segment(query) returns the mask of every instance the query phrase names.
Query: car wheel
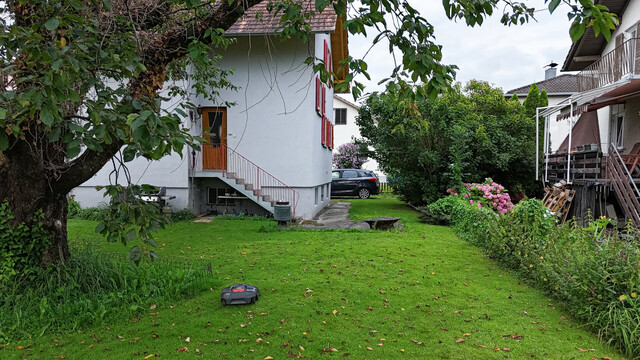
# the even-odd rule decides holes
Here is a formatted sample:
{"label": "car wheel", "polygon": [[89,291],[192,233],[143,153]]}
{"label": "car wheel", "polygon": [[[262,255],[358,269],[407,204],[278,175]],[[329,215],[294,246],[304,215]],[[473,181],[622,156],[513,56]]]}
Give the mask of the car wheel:
{"label": "car wheel", "polygon": [[359,198],[364,199],[366,199],[370,197],[370,191],[366,188],[362,188],[358,190],[358,194]]}

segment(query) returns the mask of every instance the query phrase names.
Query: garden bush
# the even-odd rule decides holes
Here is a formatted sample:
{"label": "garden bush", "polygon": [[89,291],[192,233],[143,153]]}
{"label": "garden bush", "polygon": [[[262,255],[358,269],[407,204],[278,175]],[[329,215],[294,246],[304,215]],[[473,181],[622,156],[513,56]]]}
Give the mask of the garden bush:
{"label": "garden bush", "polygon": [[465,201],[454,202],[451,215],[455,230],[459,237],[484,249],[490,257],[495,258],[502,265],[516,271],[526,280],[567,303],[570,311],[576,318],[590,325],[603,339],[616,345],[632,357],[640,357],[640,252],[638,246],[640,239],[637,228],[628,227],[622,232],[607,227],[610,220],[604,218],[592,220],[588,228],[581,228],[574,222],[556,226],[554,217],[539,200],[527,200],[519,203],[509,213],[499,216],[483,207],[479,208]]}

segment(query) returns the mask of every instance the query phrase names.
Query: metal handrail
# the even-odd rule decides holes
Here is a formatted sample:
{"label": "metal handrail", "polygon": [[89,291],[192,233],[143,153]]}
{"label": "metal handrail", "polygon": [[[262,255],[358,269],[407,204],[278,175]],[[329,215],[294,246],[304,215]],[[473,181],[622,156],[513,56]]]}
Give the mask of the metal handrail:
{"label": "metal handrail", "polygon": [[635,191],[635,194],[636,198],[640,198],[640,192],[631,174],[627,168],[624,164],[625,164],[617,149],[617,146],[616,146],[612,143],[611,142],[609,152],[613,151],[619,162],[619,164],[623,165],[622,167],[624,170],[630,183]]}
{"label": "metal handrail", "polygon": [[[218,152],[219,160],[218,164],[221,164],[221,169],[211,169],[221,171],[223,175],[229,177],[229,175],[237,179],[242,179],[246,185],[252,186],[259,201],[261,196],[264,201],[289,201],[291,205],[294,218],[299,198],[299,193],[289,186],[244,156],[225,144],[217,144],[214,146],[219,147],[224,150]],[[204,163],[208,153],[203,147],[212,145],[204,144],[201,152],[202,156],[202,162]],[[200,172],[204,170],[204,166],[198,166]]]}
{"label": "metal handrail", "polygon": [[578,90],[581,92],[590,90],[614,83],[623,77],[636,72],[635,65],[636,51],[634,51],[639,38],[638,37],[629,39],[581,71],[577,74]]}

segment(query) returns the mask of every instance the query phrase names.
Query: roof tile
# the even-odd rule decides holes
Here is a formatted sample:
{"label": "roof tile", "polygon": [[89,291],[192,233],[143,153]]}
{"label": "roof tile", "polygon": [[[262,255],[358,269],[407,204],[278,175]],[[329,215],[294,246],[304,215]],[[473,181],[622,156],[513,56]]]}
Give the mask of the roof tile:
{"label": "roof tile", "polygon": [[[268,0],[264,0],[246,11],[244,15],[224,33],[231,35],[239,35],[274,34],[279,31],[280,23],[280,16],[274,16],[267,10]],[[307,20],[311,27],[311,31],[315,33],[327,32],[334,32],[337,20],[337,16],[332,6],[327,7],[322,13],[318,13],[315,9],[315,0],[298,0],[302,6],[304,13],[314,13],[312,17]]]}
{"label": "roof tile", "polygon": [[[570,74],[564,74],[535,83],[538,86],[539,90],[546,90],[548,95],[559,94],[572,94],[578,92],[577,78],[576,75]],[[510,96],[515,93],[520,96],[525,96],[527,95],[532,84],[531,84],[510,90],[505,93],[506,96]]]}

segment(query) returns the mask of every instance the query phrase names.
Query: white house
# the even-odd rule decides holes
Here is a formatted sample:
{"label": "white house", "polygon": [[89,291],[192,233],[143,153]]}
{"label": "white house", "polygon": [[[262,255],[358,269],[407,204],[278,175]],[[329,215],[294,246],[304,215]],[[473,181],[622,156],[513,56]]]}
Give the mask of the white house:
{"label": "white house", "polygon": [[[577,71],[578,92],[555,106],[540,112],[546,119],[546,129],[553,129],[552,122],[565,122],[572,130],[560,135],[567,136],[556,153],[544,153],[545,165],[541,174],[543,179],[549,182],[566,180],[577,192],[572,205],[575,217],[583,217],[588,208],[595,217],[602,215],[631,220],[640,227],[640,193],[637,186],[640,181],[640,0],[601,0],[597,2],[618,15],[621,22],[612,34],[611,41],[607,42],[602,35],[596,38],[592,28],[588,28],[582,37],[573,44],[562,67],[562,71]],[[547,131],[546,141],[550,137]]]}
{"label": "white house", "polygon": [[[161,105],[167,110],[180,101],[189,101],[197,106],[182,123],[195,135],[203,135],[209,142],[203,145],[201,152],[186,147],[182,155],[175,154],[153,162],[137,159],[127,165],[133,182],[166,187],[168,202],[175,208],[187,208],[196,213],[225,213],[272,214],[276,200],[289,202],[295,217],[311,218],[329,202],[333,140],[333,87],[321,82],[318,75],[304,61],[310,56],[324,60],[327,67],[337,67],[338,62],[348,56],[347,32],[342,29],[343,19],[337,16],[331,7],[308,20],[314,37],[306,43],[296,39],[283,40],[276,34],[280,19],[268,15],[266,0],[248,10],[225,34],[238,38],[237,42],[225,49],[219,64],[222,68],[235,70],[229,79],[239,90],[223,90],[215,102],[196,96],[185,99],[173,99]],[[105,200],[95,186],[108,184],[112,166],[108,164],[90,180],[71,192],[82,207],[96,206]],[[314,0],[303,0],[308,13],[314,10]],[[343,80],[347,71],[343,71],[336,80]]]}
{"label": "white house", "polygon": [[[359,106],[349,101],[338,95],[333,95],[334,110],[335,132],[334,136],[335,142],[334,154],[340,146],[347,143],[353,143],[354,139],[361,138],[358,125],[356,123],[356,119],[358,115]],[[386,175],[380,171],[377,161],[373,159],[370,159],[362,165],[362,169],[373,170],[379,178],[381,182],[386,182]]]}

